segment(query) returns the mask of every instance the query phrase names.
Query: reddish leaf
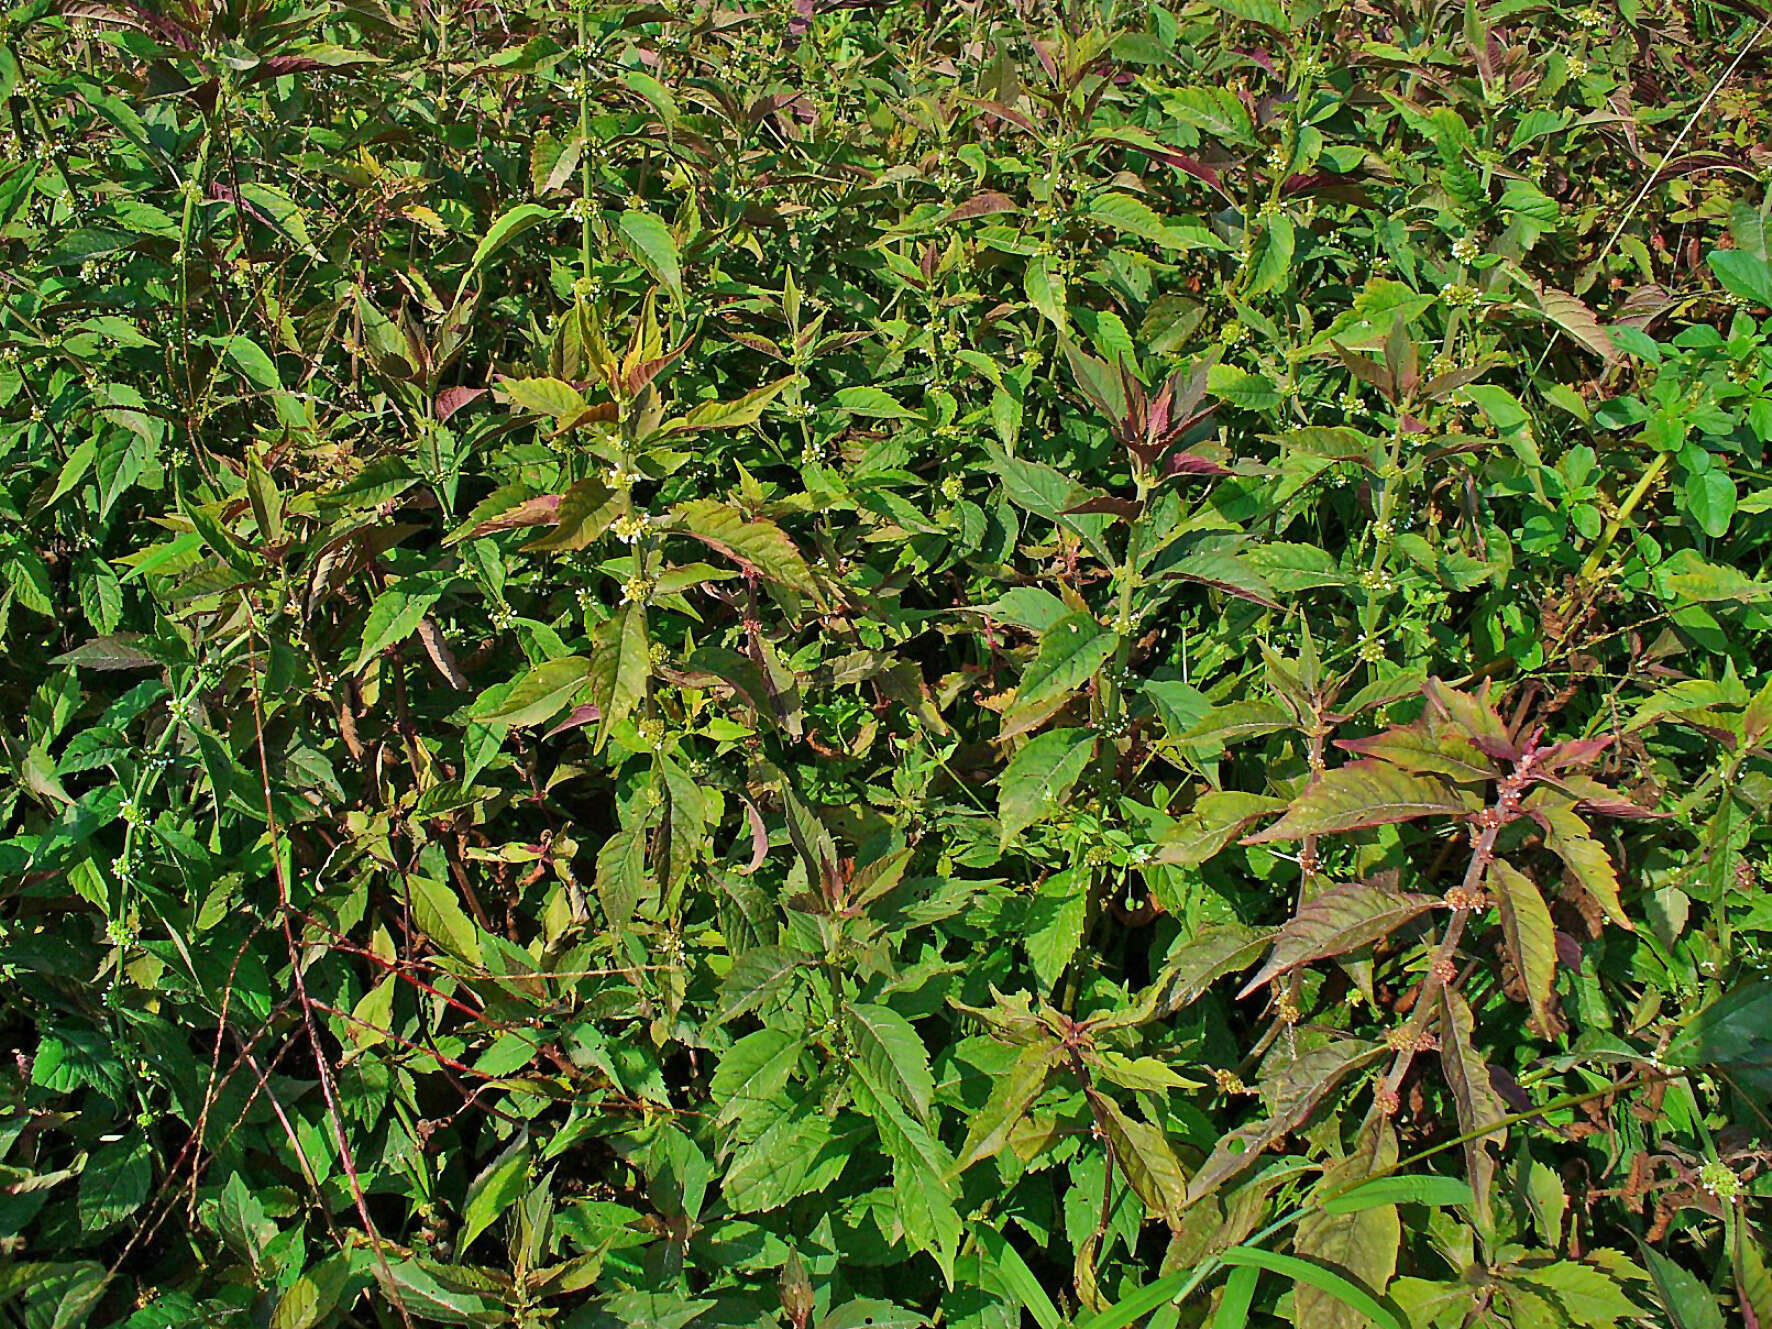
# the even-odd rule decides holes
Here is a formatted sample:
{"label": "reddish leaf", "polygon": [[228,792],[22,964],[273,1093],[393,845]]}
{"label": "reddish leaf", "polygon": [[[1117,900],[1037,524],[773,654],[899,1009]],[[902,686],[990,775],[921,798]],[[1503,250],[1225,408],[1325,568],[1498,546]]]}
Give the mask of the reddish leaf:
{"label": "reddish leaf", "polygon": [[1327,771],[1305,789],[1278,823],[1258,834],[1244,838],[1243,844],[1260,844],[1349,831],[1402,822],[1430,815],[1461,816],[1475,809],[1477,800],[1430,777],[1414,775],[1379,760],[1364,759]]}
{"label": "reddish leaf", "polygon": [[1282,973],[1316,959],[1346,954],[1382,938],[1441,903],[1436,897],[1402,892],[1371,884],[1358,883],[1330,888],[1300,906],[1293,919],[1280,929],[1268,961],[1240,990],[1237,997],[1243,998]]}

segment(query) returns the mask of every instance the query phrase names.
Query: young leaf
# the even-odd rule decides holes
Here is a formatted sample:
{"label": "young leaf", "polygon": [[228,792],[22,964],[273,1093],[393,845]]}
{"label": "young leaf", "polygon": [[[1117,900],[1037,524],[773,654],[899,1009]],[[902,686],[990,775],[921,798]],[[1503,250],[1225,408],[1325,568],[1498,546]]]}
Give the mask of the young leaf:
{"label": "young leaf", "polygon": [[464,1207],[459,1245],[464,1250],[506,1210],[526,1188],[530,1151],[527,1131],[520,1131],[508,1146],[476,1176],[468,1189]]}

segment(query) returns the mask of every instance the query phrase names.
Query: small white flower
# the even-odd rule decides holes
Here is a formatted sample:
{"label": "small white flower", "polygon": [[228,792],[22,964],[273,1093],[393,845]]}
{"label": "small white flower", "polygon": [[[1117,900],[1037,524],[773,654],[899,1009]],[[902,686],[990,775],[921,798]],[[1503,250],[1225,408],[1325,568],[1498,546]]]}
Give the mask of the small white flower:
{"label": "small white flower", "polygon": [[1481,256],[1482,246],[1478,239],[1471,235],[1463,235],[1454,240],[1451,247],[1452,256],[1463,263],[1471,263]]}
{"label": "small white flower", "polygon": [[632,513],[627,513],[616,519],[613,525],[613,532],[623,543],[632,544],[647,529],[648,523],[644,516]]}

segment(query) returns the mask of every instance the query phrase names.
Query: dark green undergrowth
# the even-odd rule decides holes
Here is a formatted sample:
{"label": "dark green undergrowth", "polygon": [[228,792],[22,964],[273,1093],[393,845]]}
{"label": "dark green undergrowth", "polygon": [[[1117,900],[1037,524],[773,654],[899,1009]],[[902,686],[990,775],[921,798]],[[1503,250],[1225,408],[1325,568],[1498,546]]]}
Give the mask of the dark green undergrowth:
{"label": "dark green undergrowth", "polygon": [[753,9],[494,0],[38,0],[0,17],[0,1040],[0,1318],[28,1329],[456,1325],[1403,1329],[1772,1326],[1772,831],[1772,290],[1767,28],[1754,4],[1195,0],[1167,5],[774,0]]}

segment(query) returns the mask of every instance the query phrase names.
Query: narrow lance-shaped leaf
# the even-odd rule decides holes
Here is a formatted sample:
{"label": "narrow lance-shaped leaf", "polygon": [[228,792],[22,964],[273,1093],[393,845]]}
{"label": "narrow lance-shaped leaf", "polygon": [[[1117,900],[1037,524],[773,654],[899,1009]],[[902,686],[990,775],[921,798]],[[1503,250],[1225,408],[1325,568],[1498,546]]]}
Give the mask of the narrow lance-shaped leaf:
{"label": "narrow lance-shaped leaf", "polygon": [[1063,1047],[1055,1040],[1048,1038],[1028,1045],[1007,1072],[996,1078],[986,1103],[972,1118],[967,1137],[956,1160],[954,1171],[958,1174],[980,1161],[993,1156],[1005,1146],[1013,1129],[1050,1083],[1064,1057]]}
{"label": "narrow lance-shaped leaf", "polygon": [[1498,904],[1504,936],[1539,1029],[1548,1033],[1553,1027],[1550,1008],[1557,962],[1554,927],[1549,909],[1535,883],[1503,859],[1492,859],[1487,872],[1487,886]]}
{"label": "narrow lance-shaped leaf", "polygon": [[[1472,1134],[1507,1118],[1508,1107],[1491,1085],[1488,1066],[1473,1044],[1474,1017],[1466,1000],[1449,986],[1441,985],[1440,1058],[1453,1097],[1460,1134]],[[1488,1149],[1493,1144],[1498,1151],[1505,1143],[1506,1131],[1504,1126],[1476,1137],[1465,1144],[1467,1175],[1472,1184],[1479,1209],[1486,1209],[1496,1161]]]}

